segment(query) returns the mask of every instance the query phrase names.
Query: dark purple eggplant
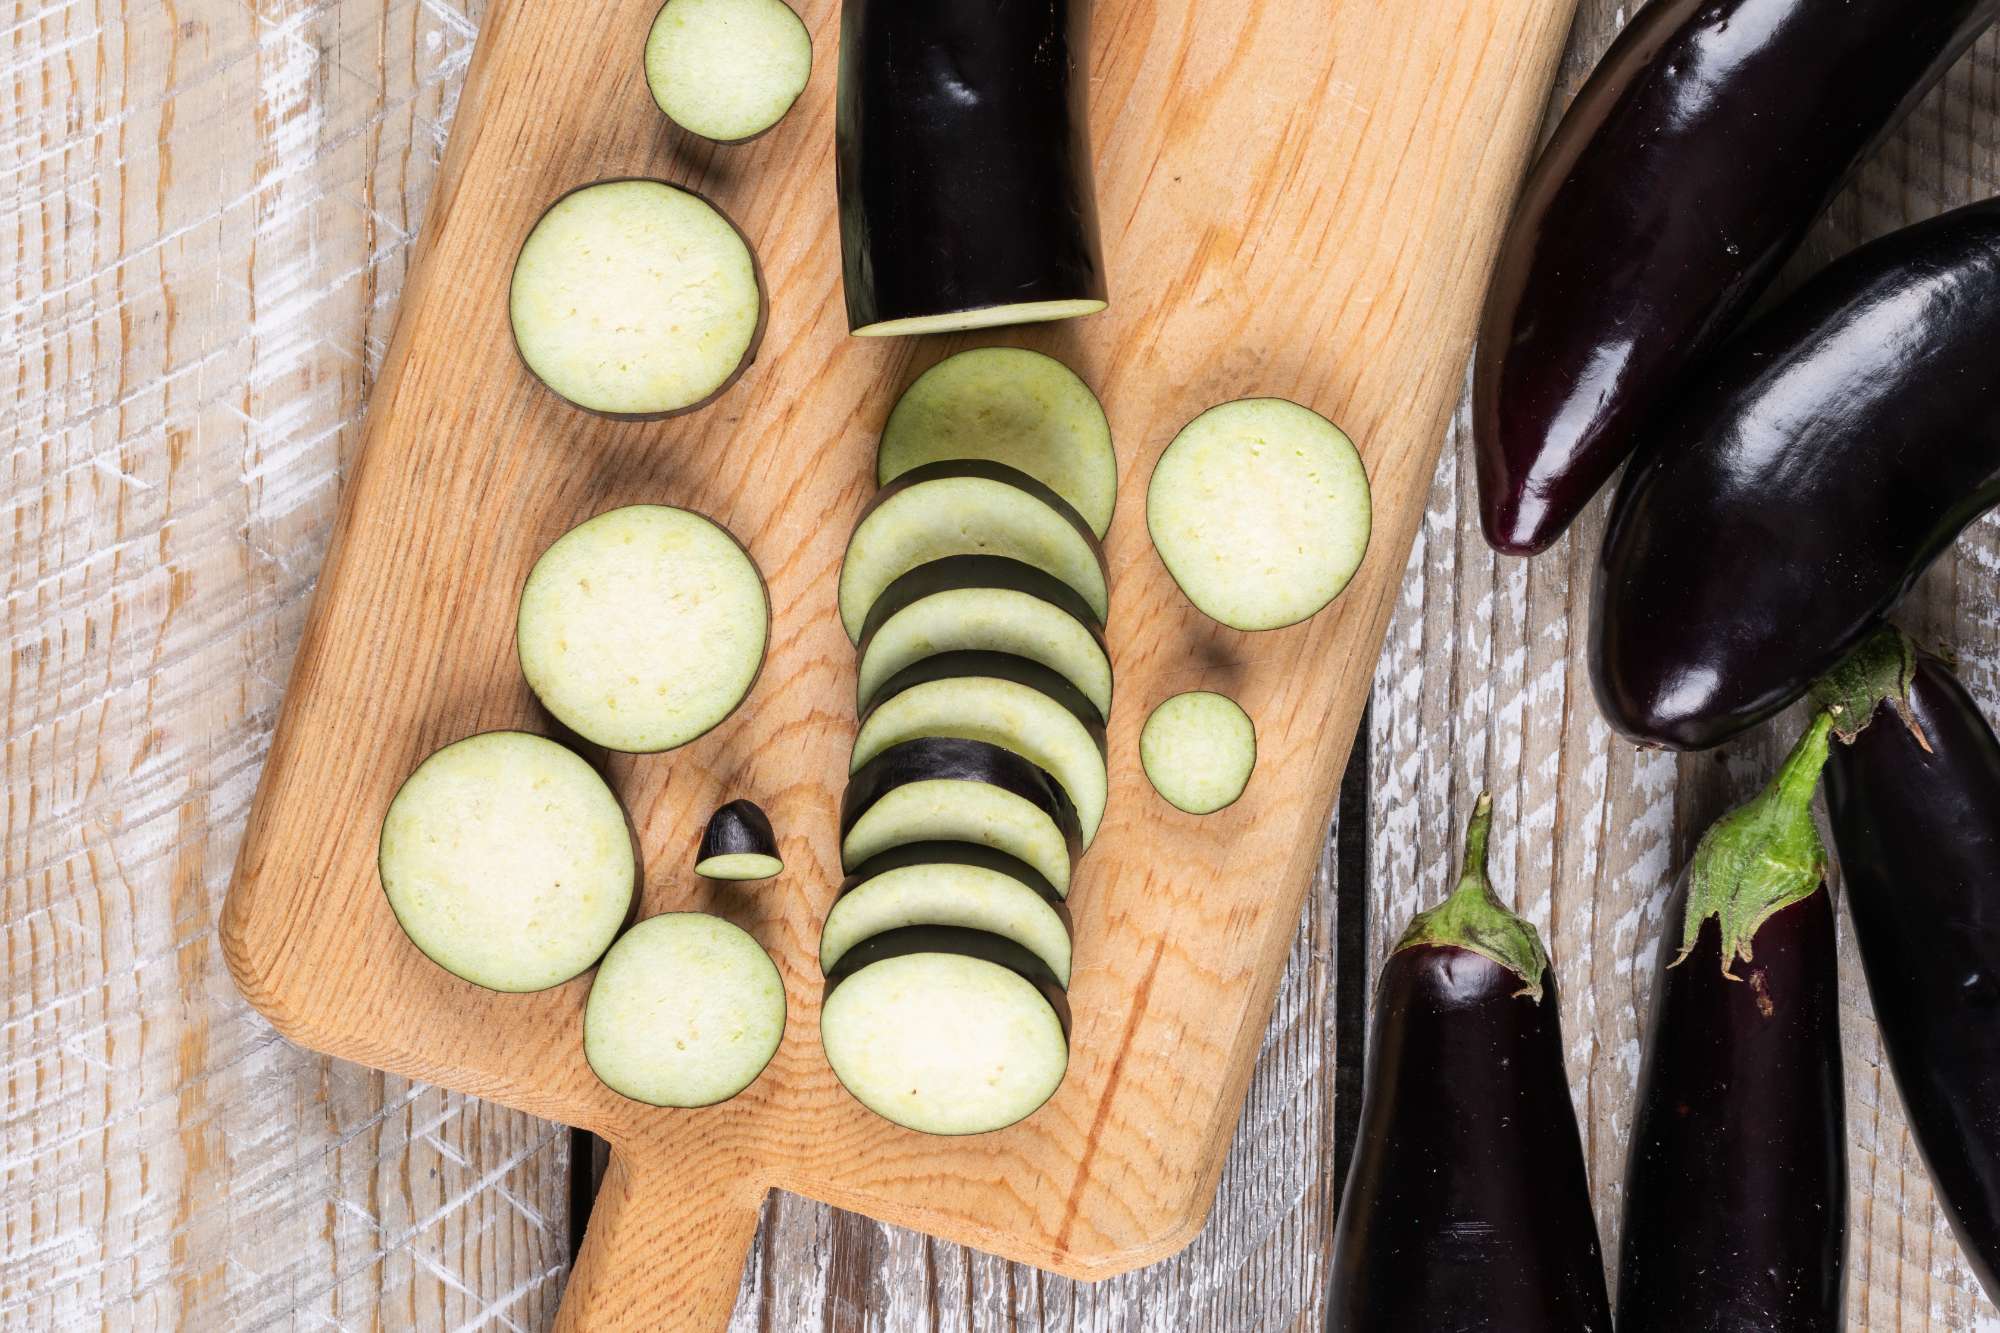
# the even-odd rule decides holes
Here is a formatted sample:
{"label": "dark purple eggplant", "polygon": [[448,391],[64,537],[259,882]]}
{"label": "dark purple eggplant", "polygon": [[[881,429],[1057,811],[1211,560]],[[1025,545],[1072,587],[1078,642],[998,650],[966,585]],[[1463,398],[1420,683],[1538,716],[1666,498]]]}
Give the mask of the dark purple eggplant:
{"label": "dark purple eggplant", "polygon": [[1866,642],[1818,692],[1822,703],[1840,706],[1851,743],[1837,746],[1826,774],[1829,817],[1855,937],[1884,1047],[1918,1148],[1964,1256],[1989,1298],[2000,1302],[2000,743],[1976,703],[1942,660],[1919,652],[1892,627]]}
{"label": "dark purple eggplant", "polygon": [[849,0],[843,6],[836,112],[836,162],[845,291],[850,330],[865,334],[934,332],[1087,314],[1104,307],[1106,296],[1087,131],[1087,0],[993,3],[988,0]]}
{"label": "dark purple eggplant", "polygon": [[1996,16],[2000,0],[1946,0],[1915,6],[1896,0],[1653,0],[1620,34],[1565,114],[1526,183],[1489,289],[1475,363],[1473,421],[1484,531],[1495,549],[1524,555],[1554,542],[1638,444],[1648,423],[1766,287],[1856,163]]}
{"label": "dark purple eggplant", "polygon": [[1683,750],[1710,747],[1785,708],[1859,642],[1964,526],[2000,497],[2000,202],[1994,199],[1892,234],[1849,254],[1744,332],[1712,364],[1677,412],[1662,417],[1649,449],[1622,482],[1596,571],[1589,662],[1598,702],[1612,726],[1641,742]]}
{"label": "dark purple eggplant", "polygon": [[1565,1333],[1611,1329],[1600,1247],[1589,1200],[1584,1159],[1564,1067],[1554,975],[1535,929],[1501,905],[1486,878],[1485,851],[1491,820],[1490,798],[1480,796],[1468,831],[1464,872],[1455,892],[1439,907],[1416,917],[1385,963],[1376,994],[1358,1140],[1340,1208],[1335,1237],[1328,1333],[1408,1333],[1412,1330],[1505,1330],[1509,1333]]}
{"label": "dark purple eggplant", "polygon": [[1616,1316],[1620,1333],[1837,1333],[1843,1326],[1847,1183],[1834,912],[1811,805],[1827,755],[1831,716],[1821,712],[1767,789],[1709,829],[1667,903],[1627,1167]]}

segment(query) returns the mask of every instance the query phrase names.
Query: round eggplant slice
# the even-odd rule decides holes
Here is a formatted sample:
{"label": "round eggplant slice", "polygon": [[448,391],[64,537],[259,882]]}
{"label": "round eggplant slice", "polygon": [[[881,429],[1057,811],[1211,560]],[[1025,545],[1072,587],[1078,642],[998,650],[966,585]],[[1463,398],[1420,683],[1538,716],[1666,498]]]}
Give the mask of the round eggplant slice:
{"label": "round eggplant slice", "polygon": [[986,554],[1010,557],[1054,576],[1078,594],[1100,625],[1107,619],[1108,583],[1101,547],[1085,520],[1053,490],[1014,468],[980,459],[928,464],[909,471],[884,488],[862,514],[843,557],[838,594],[841,618],[851,640],[858,642],[871,607],[894,580],[920,566],[952,556]]}
{"label": "round eggplant slice", "polygon": [[754,803],[740,798],[721,806],[712,815],[701,840],[694,869],[697,874],[710,879],[737,881],[760,880],[777,876],[783,868],[774,831],[766,813]]}
{"label": "round eggplant slice", "polygon": [[1199,815],[1214,813],[1234,803],[1242,794],[1254,769],[1257,753],[1254,723],[1235,701],[1215,692],[1193,691],[1173,696],[1156,707],[1142,728],[1139,753],[1147,778],[1164,800],[1184,812]]}
{"label": "round eggplant slice", "polygon": [[1081,836],[1076,810],[1059,783],[1044,770],[1006,749],[979,741],[950,738],[922,738],[889,747],[852,775],[841,804],[842,868],[849,871],[890,848],[921,841],[965,841],[991,847],[1027,862],[1065,897],[1069,890],[1072,860],[1080,852]]}
{"label": "round eggplant slice", "polygon": [[647,84],[659,109],[678,125],[696,135],[724,143],[742,142],[768,130],[786,114],[806,86],[812,65],[812,42],[804,22],[781,0],[666,0],[657,14],[646,41],[644,65]]}
{"label": "round eggplant slice", "polygon": [[899,0],[853,0],[843,5],[836,118],[836,162],[845,295],[850,330],[859,335],[923,334],[1081,316],[1103,310],[1107,297],[1089,153],[1087,4],[1080,0],[1027,4],[912,4]]}
{"label": "round eggplant slice", "polygon": [[1246,631],[1280,628],[1311,618],[1346,587],[1366,551],[1373,519],[1369,484],[1360,456],[1347,436],[1319,414],[1283,399],[1261,398],[1226,403],[1202,413],[1180,431],[1161,456],[1147,487],[1147,522],[1152,541],[1173,580],[1200,611],[1228,627]]}
{"label": "round eggplant slice", "polygon": [[945,861],[896,867],[865,879],[850,881],[827,917],[821,936],[820,959],[822,970],[831,975],[848,952],[863,941],[905,927],[924,925],[975,929],[1011,940],[1038,956],[1061,985],[1068,985],[1072,952],[1070,931],[1061,911],[1028,884],[993,869],[962,862]]}
{"label": "round eggplant slice", "polygon": [[726,920],[699,913],[675,913],[648,918],[632,928],[612,946],[594,980],[584,1011],[584,1050],[588,1062],[601,1081],[624,1096],[658,1107],[698,1107],[728,1100],[754,1081],[778,1049],[786,1023],[786,993],[776,965],[751,936]]}
{"label": "round eggplant slice", "polygon": [[990,847],[972,843],[940,840],[902,844],[877,854],[854,869],[844,887],[851,887],[892,870],[906,866],[950,862],[991,870],[1024,883],[1053,906],[1061,908],[1064,899],[1048,880],[1027,863]]}
{"label": "round eggplant slice", "polygon": [[528,368],[557,394],[580,407],[616,417],[654,418],[697,407],[725,389],[753,359],[764,320],[764,300],[754,257],[735,225],[700,196],[663,182],[635,179],[600,182],[569,192],[549,207],[524,241],[513,271],[509,307],[515,342]]}
{"label": "round eggplant slice", "polygon": [[1050,356],[1023,348],[983,347],[961,352],[930,367],[905,390],[889,416],[878,448],[877,481],[887,485],[918,466],[944,461],[983,459],[1013,467],[1039,480],[1064,498],[1102,540],[1110,524],[1116,502],[1117,467],[1108,420],[1097,397],[1075,372]]}
{"label": "round eggplant slice", "polygon": [[458,741],[431,754],[407,779],[390,804],[380,833],[379,872],[388,901],[405,933],[424,954],[458,977],[495,991],[534,992],[568,981],[598,961],[630,913],[637,864],[625,814],[604,779],[575,753],[547,738],[518,732],[490,732]]}
{"label": "round eggplant slice", "polygon": [[1062,990],[1037,956],[1008,940],[976,931],[941,927],[912,927],[869,938],[848,951],[821,1008],[821,1039],[830,1064],[843,1086],[865,1106],[902,1127],[931,1134],[956,1135],[990,1132],[1018,1122],[1045,1103],[1061,1083],[1068,1061],[1068,1009]]}
{"label": "round eggplant slice", "polygon": [[728,716],[748,693],[761,667],[768,635],[769,607],[761,577],[747,554],[728,532],[699,514],[666,506],[630,506],[596,516],[562,536],[538,559],[523,588],[517,623],[517,648],[522,671],[535,694],[556,718],[588,741],[622,752],[655,752],[683,745],[708,731]]}
{"label": "round eggplant slice", "polygon": [[1002,652],[963,649],[925,657],[897,672],[881,685],[861,717],[864,725],[876,707],[904,691],[929,682],[966,677],[989,677],[1018,684],[1043,694],[1073,716],[1090,733],[1100,751],[1105,750],[1104,720],[1096,705],[1066,677],[1036,661]]}
{"label": "round eggplant slice", "polygon": [[1008,655],[1037,663],[1066,679],[1088,700],[1100,721],[1108,719],[1112,690],[1112,667],[1095,617],[1066,585],[1020,562],[997,557],[960,555],[919,567],[893,582],[872,607],[858,648],[857,705],[864,714],[885,692],[888,682],[902,673],[944,655],[971,652]]}
{"label": "round eggplant slice", "polygon": [[[1046,770],[1060,783],[1076,807],[1084,848],[1094,839],[1105,809],[1108,781],[1103,727],[1083,723],[1074,712],[1033,687],[997,676],[969,675],[937,678],[892,691],[888,687],[863,719],[851,757],[850,771],[857,770],[892,745],[925,737],[956,737],[1001,746]],[[1070,695],[1082,696],[1058,677],[1055,682]],[[1003,657],[998,654],[952,654],[956,657]]]}

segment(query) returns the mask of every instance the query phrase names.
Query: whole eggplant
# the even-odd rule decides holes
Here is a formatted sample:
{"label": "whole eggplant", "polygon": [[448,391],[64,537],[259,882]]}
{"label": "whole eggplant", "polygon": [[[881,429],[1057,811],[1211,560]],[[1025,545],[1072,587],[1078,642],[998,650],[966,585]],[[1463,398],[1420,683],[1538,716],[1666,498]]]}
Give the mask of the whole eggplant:
{"label": "whole eggplant", "polygon": [[1820,693],[1823,701],[1845,700],[1851,744],[1836,747],[1827,774],[1828,810],[1853,927],[1883,1043],[1918,1148],[1964,1256],[1989,1298],[2000,1301],[2000,992],[2000,741],[1946,663],[1915,650],[1897,631],[1887,628],[1865,644]]}
{"label": "whole eggplant", "polygon": [[1835,1333],[1843,1327],[1847,1179],[1834,913],[1810,805],[1828,754],[1829,715],[1821,714],[1768,789],[1710,829],[1675,886],[1666,911],[1627,1169],[1616,1316],[1620,1333]]}
{"label": "whole eggplant", "polygon": [[1996,16],[2000,0],[1841,0],[1652,0],[1621,33],[1570,106],[1527,180],[1487,297],[1475,367],[1473,422],[1484,531],[1496,550],[1527,555],[1551,544],[1633,450],[1644,426],[1764,289],[1856,163]]}
{"label": "whole eggplant", "polygon": [[1675,412],[1662,416],[1643,456],[1622,481],[1596,570],[1589,664],[1599,705],[1614,728],[1643,742],[1679,749],[1707,748],[1783,709],[1857,644],[1964,526],[2000,498],[2000,200],[1992,199],[1888,235],[1846,256],[1748,329],[1715,359]]}
{"label": "whole eggplant", "polygon": [[1485,846],[1491,820],[1490,799],[1481,795],[1468,832],[1465,871],[1457,889],[1438,909],[1419,914],[1385,963],[1376,995],[1359,1135],[1335,1231],[1329,1333],[1405,1333],[1409,1330],[1505,1329],[1512,1333],[1563,1333],[1611,1328],[1602,1264],[1578,1130],[1564,1069],[1554,977],[1535,929],[1500,905],[1485,877]]}

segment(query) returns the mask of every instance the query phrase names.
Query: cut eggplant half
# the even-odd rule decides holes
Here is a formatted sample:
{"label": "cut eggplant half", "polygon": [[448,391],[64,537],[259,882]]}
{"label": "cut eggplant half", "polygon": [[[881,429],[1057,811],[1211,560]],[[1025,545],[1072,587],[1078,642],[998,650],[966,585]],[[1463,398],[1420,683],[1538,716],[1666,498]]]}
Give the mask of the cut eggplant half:
{"label": "cut eggplant half", "polygon": [[1248,631],[1280,628],[1312,617],[1344,590],[1362,560],[1371,534],[1372,508],[1368,478],[1357,450],[1343,432],[1317,413],[1284,399],[1244,399],[1209,409],[1183,428],[1163,453],[1148,484],[1147,523],[1153,543],[1172,578],[1198,610],[1228,627]]}
{"label": "cut eggplant half", "polygon": [[921,841],[965,841],[990,847],[1027,862],[1065,897],[1069,891],[1072,859],[1081,851],[1081,832],[1076,810],[1063,788],[1049,773],[1011,751],[984,742],[954,738],[922,738],[889,747],[853,774],[843,797],[841,813],[842,865],[847,872],[890,848]]}
{"label": "cut eggplant half", "polygon": [[1012,467],[1044,483],[1067,501],[1102,540],[1110,525],[1116,501],[1117,467],[1108,421],[1097,397],[1076,373],[1052,357],[1021,347],[984,347],[961,352],[930,367],[904,391],[888,418],[878,449],[877,481],[886,485],[918,466],[944,461],[984,459]]}
{"label": "cut eggplant half", "polygon": [[1090,702],[1100,721],[1108,719],[1112,692],[1112,668],[1098,625],[1088,607],[1066,585],[1019,562],[996,557],[952,557],[923,566],[893,582],[872,607],[859,646],[856,695],[863,714],[882,696],[890,679],[940,655],[973,652],[1004,654],[1038,663],[1069,681]]}
{"label": "cut eggplant half", "polygon": [[570,530],[539,557],[523,588],[517,622],[517,650],[523,673],[536,696],[560,722],[594,744],[622,752],[654,752],[682,746],[722,722],[746,696],[760,671],[768,637],[769,607],[761,576],[745,551],[725,529],[696,513],[646,504],[607,511]]}
{"label": "cut eggplant half", "polygon": [[454,975],[494,991],[528,992],[563,984],[602,957],[630,913],[637,862],[626,816],[605,780],[580,757],[555,741],[520,732],[489,732],[446,745],[423,761],[396,792],[381,826],[379,874],[395,918],[418,949]]}
{"label": "cut eggplant half", "polygon": [[830,1064],[843,1086],[868,1109],[910,1130],[941,1135],[975,1134],[1001,1129],[1028,1116],[1046,1102],[1063,1080],[1068,1061],[1068,1006],[1062,990],[1039,957],[1011,941],[977,931],[944,927],[909,927],[865,940],[847,952],[821,1008],[821,1040]]}
{"label": "cut eggplant half", "polygon": [[854,881],[844,890],[827,917],[821,937],[820,958],[822,970],[831,976],[848,952],[863,941],[905,927],[923,925],[971,928],[1014,941],[1040,958],[1062,986],[1069,983],[1072,948],[1069,928],[1060,910],[1023,881],[987,867],[961,862],[946,861],[907,865]]}
{"label": "cut eggplant half", "polygon": [[1256,763],[1257,749],[1254,723],[1234,700],[1214,692],[1194,691],[1173,696],[1156,707],[1142,728],[1140,747],[1141,764],[1151,785],[1170,804],[1187,813],[1205,816],[1233,804],[1245,789]]}
{"label": "cut eggplant half", "polygon": [[1061,908],[1064,900],[1048,880],[1027,863],[992,848],[972,843],[948,841],[921,841],[896,846],[878,854],[855,868],[847,881],[849,887],[901,867],[949,862],[987,869],[1020,881],[1052,905]]}
{"label": "cut eggplant half", "polygon": [[674,123],[696,135],[724,143],[742,142],[767,131],[787,113],[806,86],[812,66],[812,39],[800,17],[781,0],[666,0],[656,16],[645,44],[645,77],[656,104]]}
{"label": "cut eggplant half", "polygon": [[[981,741],[1009,750],[1052,774],[1076,806],[1084,848],[1094,839],[1106,805],[1108,781],[1103,725],[1081,721],[1077,713],[1040,689],[997,675],[945,676],[899,687],[897,681],[911,674],[907,670],[889,683],[864,718],[853,748],[850,771],[858,770],[890,746],[926,737],[953,737]],[[1053,686],[1089,710],[1088,701],[1064,680],[1036,664],[998,654],[949,654],[950,659],[982,661],[1017,664],[1050,679]],[[922,670],[940,659],[930,659],[913,669]]]}
{"label": "cut eggplant half", "polygon": [[784,869],[773,828],[766,813],[752,801],[737,799],[718,808],[708,823],[698,849],[695,873],[709,879],[739,881],[770,879]]}
{"label": "cut eggplant half", "polygon": [[845,294],[850,330],[863,336],[934,333],[1080,316],[1103,310],[1107,297],[1089,153],[1087,5],[1081,0],[1052,0],[1038,4],[911,4],[898,0],[853,0],[843,5],[836,115],[836,162]]}
{"label": "cut eggplant half", "polygon": [[509,304],[514,340],[528,368],[555,393],[577,406],[615,417],[646,419],[665,416],[701,405],[725,389],[753,359],[765,319],[761,280],[748,243],[730,221],[703,198],[666,182],[632,179],[601,182],[570,191],[549,207],[524,241],[513,271]]}
{"label": "cut eggplant half", "polygon": [[957,555],[992,555],[1012,558],[1054,576],[1078,594],[1099,624],[1105,623],[1109,596],[1106,568],[1098,541],[1081,515],[1051,489],[1019,470],[985,460],[960,460],[916,467],[885,487],[863,513],[844,553],[838,591],[841,618],[851,640],[859,642],[870,608],[895,579],[922,565]]}
{"label": "cut eggplant half", "polygon": [[591,1068],[608,1087],[633,1100],[664,1107],[705,1107],[734,1097],[756,1079],[777,1051],[786,1023],[786,995],[779,971],[766,951],[746,932],[721,918],[698,913],[675,913],[647,918],[613,944],[594,980],[584,1011],[584,1051]]}

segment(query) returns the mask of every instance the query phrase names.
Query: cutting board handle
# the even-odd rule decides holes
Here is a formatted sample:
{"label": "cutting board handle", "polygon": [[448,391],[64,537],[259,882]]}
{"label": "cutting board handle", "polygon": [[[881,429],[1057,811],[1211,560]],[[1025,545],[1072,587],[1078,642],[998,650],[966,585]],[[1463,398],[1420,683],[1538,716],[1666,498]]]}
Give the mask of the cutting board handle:
{"label": "cutting board handle", "polygon": [[726,1329],[733,1312],[745,1261],[756,1230],[766,1186],[728,1158],[691,1162],[667,1171],[656,1164],[635,1168],[615,1149],[592,1207],[583,1245],[571,1274],[555,1322],[556,1333],[597,1333],[601,1330],[636,1330],[705,1333]]}

